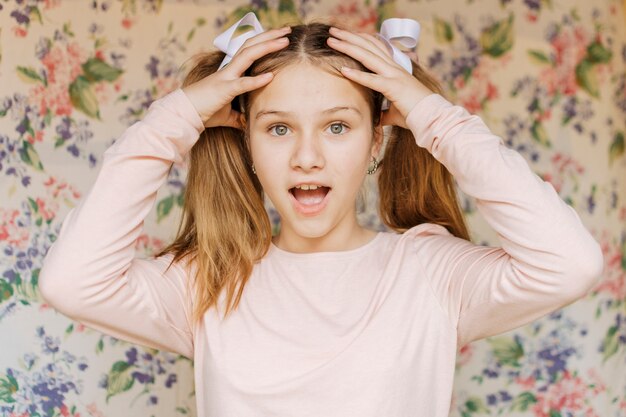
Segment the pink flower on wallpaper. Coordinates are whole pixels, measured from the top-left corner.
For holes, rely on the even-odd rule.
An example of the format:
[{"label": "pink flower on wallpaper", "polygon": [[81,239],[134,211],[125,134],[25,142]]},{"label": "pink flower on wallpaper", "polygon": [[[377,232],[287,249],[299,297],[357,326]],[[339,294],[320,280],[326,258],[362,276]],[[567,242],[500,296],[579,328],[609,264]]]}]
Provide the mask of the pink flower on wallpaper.
[{"label": "pink flower on wallpaper", "polygon": [[550,417],[554,415],[554,412],[575,411],[579,411],[586,408],[585,400],[587,393],[587,386],[579,376],[574,376],[566,369],[561,380],[549,386],[545,392],[539,392],[537,396],[537,403],[531,406],[535,416],[540,417]]},{"label": "pink flower on wallpaper", "polygon": [[466,81],[463,75],[457,76],[454,80],[454,85],[457,90],[457,101],[471,113],[475,114],[483,110],[488,103],[500,97],[498,86],[493,81],[493,75],[499,67],[504,66],[510,61],[510,56],[507,55],[497,60],[493,60],[486,57],[480,60],[478,64],[472,71],[471,77]]},{"label": "pink flower on wallpaper", "polygon": [[28,228],[18,225],[16,220],[22,213],[18,210],[10,210],[0,209],[0,241],[4,242],[8,245],[15,246],[21,249],[25,249],[28,245],[29,239],[29,232]]},{"label": "pink flower on wallpaper", "polygon": [[467,344],[460,349],[457,353],[456,366],[463,366],[470,362],[473,356],[475,350],[472,344],[470,343],[471,344]]},{"label": "pink flower on wallpaper", "polygon": [[555,171],[543,174],[542,178],[546,181],[550,182],[558,193],[561,194],[563,190],[563,185],[568,184],[575,187],[575,183],[580,176],[585,172],[584,166],[572,158],[557,151],[551,158],[551,162],[550,169]]},{"label": "pink flower on wallpaper", "polygon": [[544,85],[550,95],[554,95],[558,93],[569,95],[575,94],[578,89],[576,81],[576,67],[583,59],[586,55],[589,41],[589,37],[582,26],[577,26],[573,27],[563,26],[550,42],[552,46],[554,54],[554,66],[544,69],[539,77],[540,82]]},{"label": "pink flower on wallpaper", "polygon": [[515,378],[515,383],[521,387],[527,390],[531,390],[535,388],[536,382],[536,378],[532,375],[530,375],[526,377],[519,377],[519,376]]},{"label": "pink flower on wallpaper", "polygon": [[87,410],[92,417],[104,417],[104,415],[98,408],[95,402],[87,405]]},{"label": "pink flower on wallpaper", "polygon": [[329,15],[332,16],[333,21],[335,24],[339,24],[348,29],[368,33],[375,33],[377,30],[376,23],[378,19],[378,11],[373,7],[364,5],[360,2],[352,1],[352,2],[340,4],[330,11]]},{"label": "pink flower on wallpaper", "polygon": [[47,221],[54,218],[58,212],[59,206],[56,202],[52,201],[53,202],[47,202],[41,199],[40,197],[35,200],[38,207],[38,211],[42,218]]},{"label": "pink flower on wallpaper", "polygon": [[47,192],[55,199],[60,195],[58,194],[63,194],[63,198],[67,201],[71,198],[73,200],[77,199],[81,197],[81,193],[64,181],[58,182],[55,177],[52,176],[42,184],[47,188]]},{"label": "pink flower on wallpaper", "polygon": [[622,256],[620,245],[611,238],[608,231],[604,231],[602,235],[598,240],[600,244],[605,261],[605,266],[602,281],[592,290],[593,294],[608,294],[613,299],[617,301],[626,299],[626,272],[622,267]]},{"label": "pink flower on wallpaper", "polygon": [[17,27],[13,27],[13,32],[16,37],[20,37],[21,38],[26,37],[28,33],[27,30],[21,27],[15,26]]},{"label": "pink flower on wallpaper", "polygon": [[157,89],[157,93],[155,96],[160,98],[161,97],[174,90],[180,86],[179,80],[173,77],[158,77],[153,81]]},{"label": "pink flower on wallpaper", "polygon": [[81,65],[87,58],[87,53],[81,49],[77,42],[72,42],[64,46],[56,43],[41,60],[47,74],[47,86],[38,85],[30,91],[30,101],[39,105],[40,114],[44,116],[49,109],[55,116],[64,115],[70,115],[73,109],[69,94],[69,86],[83,71]]},{"label": "pink flower on wallpaper", "polygon": [[40,130],[35,132],[35,136],[30,135],[32,134],[28,134],[26,135],[26,139],[29,143],[33,144],[36,142],[42,142],[43,140],[44,132]]},{"label": "pink flower on wallpaper", "polygon": [[157,252],[163,249],[165,246],[164,242],[160,238],[151,237],[146,234],[141,234],[137,240],[135,247],[138,252],[143,253],[147,255]]}]

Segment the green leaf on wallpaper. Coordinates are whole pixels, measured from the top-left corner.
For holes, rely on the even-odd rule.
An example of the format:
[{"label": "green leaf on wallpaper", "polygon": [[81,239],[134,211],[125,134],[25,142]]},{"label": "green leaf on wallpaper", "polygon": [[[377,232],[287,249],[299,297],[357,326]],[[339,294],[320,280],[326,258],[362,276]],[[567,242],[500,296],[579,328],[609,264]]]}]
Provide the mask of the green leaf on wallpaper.
[{"label": "green leaf on wallpaper", "polygon": [[33,288],[36,288],[38,285],[39,280],[39,276],[41,268],[37,268],[32,271],[30,281]]},{"label": "green leaf on wallpaper", "polygon": [[71,22],[67,22],[63,24],[63,33],[69,36],[69,37],[73,37],[76,35],[72,32],[71,27]]},{"label": "green leaf on wallpaper", "polygon": [[13,287],[8,282],[4,280],[0,280],[0,302],[2,302],[9,299],[14,293]]},{"label": "green leaf on wallpaper", "polygon": [[549,412],[549,413],[548,417],[562,417],[562,414],[557,410],[551,409]]},{"label": "green leaf on wallpaper", "polygon": [[552,62],[551,60],[544,52],[536,50],[528,50],[528,53],[532,60],[537,63],[544,64],[551,64]]},{"label": "green leaf on wallpaper", "polygon": [[83,112],[88,116],[100,120],[99,109],[97,99],[90,83],[84,76],[80,75],[69,85],[69,93],[71,101],[75,108]]},{"label": "green leaf on wallpaper", "polygon": [[67,335],[68,335],[72,333],[74,329],[74,326],[75,325],[71,324],[66,328],[65,333]]},{"label": "green leaf on wallpaper", "polygon": [[99,353],[103,351],[104,347],[104,345],[103,338],[100,338],[96,346],[96,353]]},{"label": "green leaf on wallpaper", "polygon": [[34,69],[27,67],[18,66],[16,70],[20,79],[25,82],[30,83],[36,83],[41,82],[45,86],[47,86],[47,80],[39,74]]},{"label": "green leaf on wallpaper", "polygon": [[32,210],[32,212],[37,213],[38,213],[38,207],[39,209],[37,202],[30,197],[28,197],[28,200]]},{"label": "green leaf on wallpaper", "polygon": [[55,149],[63,145],[66,141],[65,139],[61,137],[57,137],[57,141],[56,139],[54,146]]},{"label": "green leaf on wallpaper", "polygon": [[510,14],[508,19],[502,20],[483,30],[480,37],[480,42],[483,52],[494,57],[498,57],[509,51],[512,48],[514,39],[513,28],[513,14]]},{"label": "green leaf on wallpaper", "polygon": [[180,207],[183,207],[184,205],[184,193],[182,192],[177,196],[176,200],[176,204]]},{"label": "green leaf on wallpaper", "polygon": [[25,163],[40,171],[43,171],[43,166],[40,160],[39,156],[37,152],[30,142],[23,140],[23,148],[19,148],[20,159]]},{"label": "green leaf on wallpaper", "polygon": [[599,88],[597,79],[595,74],[593,70],[593,64],[585,59],[580,62],[575,68],[576,80],[577,84],[586,91],[592,96],[598,98],[599,96]]},{"label": "green leaf on wallpaper", "polygon": [[171,195],[170,196],[160,201],[157,205],[157,222],[159,222],[169,214],[174,205],[174,197],[175,196]]},{"label": "green leaf on wallpaper", "polygon": [[549,148],[551,147],[551,143],[549,139],[548,135],[543,125],[539,121],[535,120],[530,128],[532,137],[535,141],[544,146]]},{"label": "green leaf on wallpaper", "polygon": [[615,324],[608,329],[607,333],[602,342],[601,347],[603,354],[603,363],[612,356],[616,353],[619,347],[618,329]]},{"label": "green leaf on wallpaper", "polygon": [[435,36],[436,40],[443,43],[452,41],[454,37],[454,33],[452,27],[450,23],[440,18],[436,17],[434,18]]},{"label": "green leaf on wallpaper", "polygon": [[615,135],[609,149],[609,165],[612,165],[614,161],[624,155],[625,148],[624,141],[624,132],[619,131]]},{"label": "green leaf on wallpaper", "polygon": [[594,64],[601,63],[607,63],[611,60],[612,56],[612,52],[608,49],[603,46],[599,41],[595,41],[587,46],[587,59],[590,63]]},{"label": "green leaf on wallpaper", "polygon": [[131,374],[131,365],[124,361],[116,361],[113,365],[107,379],[107,392],[106,401],[107,403],[112,396],[130,390],[134,383],[134,379]]},{"label": "green leaf on wallpaper", "polygon": [[279,13],[287,13],[297,15],[297,11],[294,3],[293,0],[279,0],[278,9]]},{"label": "green leaf on wallpaper", "polygon": [[7,374],[3,377],[0,377],[0,401],[7,403],[12,403],[16,401],[11,395],[19,390],[19,386],[17,380],[12,376]]},{"label": "green leaf on wallpaper", "polygon": [[188,42],[192,40],[195,34],[195,32],[196,28],[192,28],[189,32],[186,38],[187,43]]},{"label": "green leaf on wallpaper", "polygon": [[513,399],[511,406],[511,411],[527,411],[530,405],[536,403],[537,400],[534,394],[530,392],[523,392]]},{"label": "green leaf on wallpaper", "polygon": [[113,67],[102,60],[98,58],[89,58],[86,62],[82,64],[82,70],[83,68],[85,78],[90,82],[108,81],[111,82],[116,80],[123,72],[123,70]]},{"label": "green leaf on wallpaper", "polygon": [[38,23],[43,24],[43,21],[41,13],[38,7],[30,7],[29,19],[38,21]]},{"label": "green leaf on wallpaper", "polygon": [[487,339],[492,348],[494,354],[496,358],[501,364],[510,366],[519,367],[520,365],[518,361],[524,354],[523,347],[518,343],[516,339],[509,337],[499,337],[495,338]]},{"label": "green leaf on wallpaper", "polygon": [[197,27],[201,27],[205,25],[206,23],[206,19],[201,17],[196,19],[195,23]]},{"label": "green leaf on wallpaper", "polygon": [[465,404],[466,409],[471,413],[476,413],[489,412],[488,408],[485,405],[481,398],[477,397],[469,397]]}]

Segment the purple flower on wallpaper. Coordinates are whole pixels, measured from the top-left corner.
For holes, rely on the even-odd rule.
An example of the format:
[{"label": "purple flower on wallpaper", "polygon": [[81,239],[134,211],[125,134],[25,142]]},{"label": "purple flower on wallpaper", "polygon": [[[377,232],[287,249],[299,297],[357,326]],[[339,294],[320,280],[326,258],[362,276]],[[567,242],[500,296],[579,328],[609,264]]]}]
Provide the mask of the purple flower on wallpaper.
[{"label": "purple flower on wallpaper", "polygon": [[86,366],[86,361],[84,357],[79,360],[76,356],[67,351],[63,351],[51,361],[48,355],[54,355],[60,351],[59,347],[60,337],[48,335],[44,327],[39,325],[36,329],[36,337],[42,341],[41,350],[44,356],[40,356],[32,352],[24,353],[23,358],[24,370],[8,368],[4,374],[0,373],[0,379],[11,385],[8,394],[10,399],[8,403],[0,405],[0,412],[7,413],[48,416],[57,415],[59,410],[66,405],[67,394],[82,394],[82,381],[71,374],[72,367],[78,365],[77,370],[84,370]]}]

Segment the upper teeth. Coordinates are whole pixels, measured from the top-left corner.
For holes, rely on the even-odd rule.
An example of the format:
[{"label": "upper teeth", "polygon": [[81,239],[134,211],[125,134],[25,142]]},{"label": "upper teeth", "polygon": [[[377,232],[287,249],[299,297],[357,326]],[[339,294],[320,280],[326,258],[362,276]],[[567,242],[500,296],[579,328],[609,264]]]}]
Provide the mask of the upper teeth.
[{"label": "upper teeth", "polygon": [[321,186],[304,184],[302,185],[298,185],[294,188],[298,188],[304,190],[316,190],[317,188],[321,188]]}]

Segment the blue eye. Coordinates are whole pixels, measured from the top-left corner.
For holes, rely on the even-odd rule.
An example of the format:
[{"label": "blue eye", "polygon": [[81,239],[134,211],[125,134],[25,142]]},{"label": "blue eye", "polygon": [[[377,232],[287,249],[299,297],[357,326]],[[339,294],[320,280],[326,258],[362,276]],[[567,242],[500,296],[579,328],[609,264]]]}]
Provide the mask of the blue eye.
[{"label": "blue eye", "polygon": [[270,133],[274,128],[279,128],[275,131],[278,132],[283,132],[276,135],[274,136],[284,136],[286,133],[288,129],[285,125],[274,125],[269,128]]},{"label": "blue eye", "polygon": [[[339,122],[337,122],[330,125],[331,132],[335,134],[342,134],[348,126],[346,124]],[[336,129],[333,127],[338,126],[340,127],[340,129]]]}]

